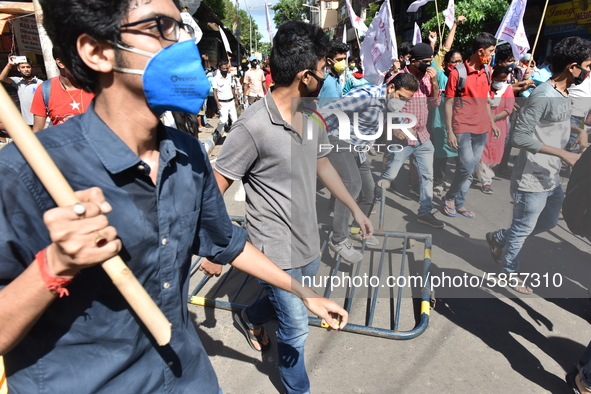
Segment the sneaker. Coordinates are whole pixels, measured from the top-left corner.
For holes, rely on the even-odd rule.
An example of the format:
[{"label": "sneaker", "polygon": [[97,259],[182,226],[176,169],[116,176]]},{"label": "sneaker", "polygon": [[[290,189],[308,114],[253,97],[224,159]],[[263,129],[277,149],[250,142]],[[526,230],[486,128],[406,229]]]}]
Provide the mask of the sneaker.
[{"label": "sneaker", "polygon": [[[374,246],[379,245],[379,241],[378,240],[375,236],[372,236],[366,240],[366,245],[370,246]],[[363,242],[363,239],[362,239],[360,234],[350,234],[349,238],[356,241],[361,242]]]},{"label": "sneaker", "polygon": [[410,185],[410,194],[411,194],[417,197],[420,197],[420,191],[418,185],[416,186]]},{"label": "sneaker", "polygon": [[208,128],[212,128],[214,127],[210,124],[208,123],[203,127]]},{"label": "sneaker", "polygon": [[345,239],[345,240],[335,245],[331,239],[328,245],[330,250],[342,257],[342,259],[350,263],[357,263],[363,259],[363,255],[358,251],[354,249],[349,240]]},{"label": "sneaker", "polygon": [[420,223],[426,224],[432,227],[441,229],[445,227],[445,223],[440,220],[439,220],[431,213],[430,213],[417,217],[417,221]]},{"label": "sneaker", "polygon": [[490,249],[491,256],[497,265],[502,265],[502,260],[503,246],[496,242],[494,238],[494,233],[492,232],[488,232],[485,237]]},{"label": "sneaker", "polygon": [[442,196],[444,192],[445,189],[443,183],[442,185],[438,185],[433,188],[433,194],[436,196]]},{"label": "sneaker", "polygon": [[484,194],[493,194],[493,190],[491,186],[489,185],[482,185],[481,190]]}]

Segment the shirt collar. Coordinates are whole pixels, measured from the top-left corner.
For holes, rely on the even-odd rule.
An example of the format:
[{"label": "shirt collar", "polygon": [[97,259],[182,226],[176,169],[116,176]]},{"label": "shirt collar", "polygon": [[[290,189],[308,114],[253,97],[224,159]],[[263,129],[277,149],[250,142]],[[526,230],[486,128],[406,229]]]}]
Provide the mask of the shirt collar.
[{"label": "shirt collar", "polygon": [[[105,167],[111,173],[116,174],[124,171],[139,164],[141,160],[106,124],[96,113],[94,109],[94,102],[92,102],[85,113],[81,115],[82,133]],[[174,136],[169,133],[165,126],[159,123],[157,132],[159,141],[160,162],[168,163],[175,157],[177,152],[187,156],[186,152],[176,147]]]},{"label": "shirt collar", "polygon": [[286,125],[286,123],[278,109],[276,104],[271,93],[264,96],[265,106],[270,118],[271,122],[274,124],[284,126]]}]

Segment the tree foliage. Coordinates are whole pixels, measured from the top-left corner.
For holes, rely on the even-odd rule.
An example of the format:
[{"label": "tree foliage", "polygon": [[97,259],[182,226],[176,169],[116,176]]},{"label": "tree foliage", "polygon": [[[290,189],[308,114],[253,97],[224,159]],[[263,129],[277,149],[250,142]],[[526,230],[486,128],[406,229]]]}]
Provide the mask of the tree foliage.
[{"label": "tree foliage", "polygon": [[[456,17],[462,14],[468,19],[458,26],[452,48],[457,49],[465,53],[470,49],[473,40],[475,36],[482,32],[488,32],[495,34],[497,29],[509,6],[508,0],[460,0],[455,3],[455,13]],[[435,16],[428,21],[422,24],[421,29],[425,39],[429,31],[438,31],[437,18]],[[441,11],[439,15],[442,30],[445,37],[449,31],[444,22],[445,18]],[[437,0],[439,9],[443,11],[447,6],[448,0]],[[426,11],[433,15],[435,15],[435,7],[432,1],[425,7],[429,7]]]},{"label": "tree foliage", "polygon": [[224,20],[226,16],[226,11],[225,0],[203,0],[212,10],[218,17],[220,20]]},{"label": "tree foliage", "polygon": [[[252,31],[252,45],[253,51],[260,43],[262,36],[258,31],[258,26],[254,20],[249,15],[246,10],[239,9],[238,14],[238,20],[236,16],[236,8],[233,2],[228,0],[224,0],[225,16],[222,20],[225,26],[232,31],[242,45],[250,51],[251,35]],[[239,29],[240,31],[239,37],[237,35]]]},{"label": "tree foliage", "polygon": [[371,3],[369,9],[366,14],[366,18],[364,21],[365,25],[369,27],[375,16],[375,15],[379,10],[383,2],[378,2],[380,3]]},{"label": "tree foliage", "polygon": [[273,18],[276,26],[278,26],[284,22],[291,20],[301,21],[306,18],[308,12],[307,8],[303,6],[303,2],[300,0],[281,0],[276,4],[271,7],[271,9],[276,12]]}]

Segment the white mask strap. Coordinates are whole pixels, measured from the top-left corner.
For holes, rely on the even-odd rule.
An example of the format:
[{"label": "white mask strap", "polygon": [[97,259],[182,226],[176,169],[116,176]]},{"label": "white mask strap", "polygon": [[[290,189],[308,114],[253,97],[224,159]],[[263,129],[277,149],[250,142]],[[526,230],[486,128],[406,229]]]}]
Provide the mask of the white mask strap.
[{"label": "white mask strap", "polygon": [[[137,54],[151,58],[155,56],[155,54],[150,52],[141,50],[133,47],[125,47],[118,43],[116,45],[118,49],[124,50],[133,53]],[[117,67],[113,67],[113,70],[118,72],[139,75],[144,75],[144,70],[133,69]]]}]

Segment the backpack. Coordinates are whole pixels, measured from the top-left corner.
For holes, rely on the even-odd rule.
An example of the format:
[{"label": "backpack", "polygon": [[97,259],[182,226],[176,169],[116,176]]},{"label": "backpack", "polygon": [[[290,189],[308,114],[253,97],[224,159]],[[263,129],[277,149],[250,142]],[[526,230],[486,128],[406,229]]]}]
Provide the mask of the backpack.
[{"label": "backpack", "polygon": [[47,114],[49,114],[49,110],[48,105],[51,92],[51,79],[49,79],[41,83],[42,92],[42,96],[44,104],[45,105]]},{"label": "backpack", "polygon": [[574,234],[586,237],[591,236],[591,149],[587,149],[573,167],[568,183],[562,208],[562,214],[569,229]]},{"label": "backpack", "polygon": [[[454,68],[458,71],[458,79],[456,87],[456,95],[460,100],[460,108],[463,108],[463,101],[461,95],[464,90],[467,78],[467,71],[465,63],[461,63]],[[491,69],[489,65],[485,64],[484,66],[489,85],[491,84]]]}]

